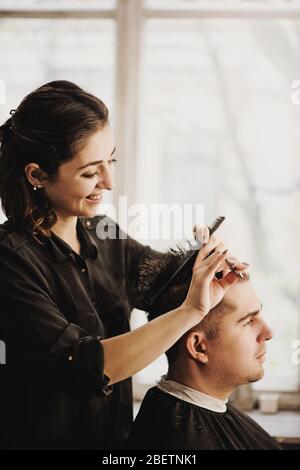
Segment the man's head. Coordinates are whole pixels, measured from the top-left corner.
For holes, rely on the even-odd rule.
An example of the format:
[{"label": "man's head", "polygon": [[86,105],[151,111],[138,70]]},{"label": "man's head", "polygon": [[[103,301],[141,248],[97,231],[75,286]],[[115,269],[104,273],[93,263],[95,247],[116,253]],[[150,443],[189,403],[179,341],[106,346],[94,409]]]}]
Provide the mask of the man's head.
[{"label": "man's head", "polygon": [[183,336],[179,343],[178,360],[187,364],[192,362],[191,370],[199,370],[199,373],[203,372],[207,375],[217,377],[221,384],[226,384],[232,389],[238,385],[259,380],[264,376],[263,363],[265,358],[266,346],[266,341],[272,338],[272,332],[265,322],[262,315],[262,305],[250,281],[246,280],[240,280],[227,291],[222,302],[209,312],[202,322]]},{"label": "man's head", "polygon": [[[261,310],[262,305],[249,279],[241,279],[228,290],[220,304],[213,308],[200,323],[187,332],[166,354],[169,362],[169,372],[174,376],[190,374],[195,381],[199,377],[205,377],[206,381],[213,380],[216,388],[220,387],[232,390],[238,385],[259,380],[263,377],[264,372],[263,367],[264,356],[266,349],[266,341],[272,338],[272,332],[264,321]],[[180,279],[175,279],[172,285],[150,309],[149,314],[150,320],[180,305],[186,297],[191,277],[191,266],[188,266],[182,274]],[[183,261],[185,255],[181,252],[179,253],[171,252],[161,261],[155,266],[155,260],[147,261],[142,270],[143,279],[147,279],[147,266],[148,266],[150,286],[161,285],[174,267]]]}]

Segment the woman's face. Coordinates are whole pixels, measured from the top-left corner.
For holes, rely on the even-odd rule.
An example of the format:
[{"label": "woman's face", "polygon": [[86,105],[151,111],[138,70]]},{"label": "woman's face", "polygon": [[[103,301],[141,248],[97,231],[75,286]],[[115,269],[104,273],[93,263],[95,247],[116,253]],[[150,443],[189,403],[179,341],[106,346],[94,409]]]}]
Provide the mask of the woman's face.
[{"label": "woman's face", "polygon": [[112,190],[114,182],[114,165],[115,161],[113,154],[115,150],[113,142],[112,131],[107,124],[105,127],[98,130],[88,138],[81,150],[75,155],[73,159],[61,165],[58,171],[58,176],[54,183],[44,180],[43,187],[52,204],[53,209],[57,215],[64,217],[72,216],[76,216],[92,218],[97,214],[97,210],[101,201],[103,190]]}]

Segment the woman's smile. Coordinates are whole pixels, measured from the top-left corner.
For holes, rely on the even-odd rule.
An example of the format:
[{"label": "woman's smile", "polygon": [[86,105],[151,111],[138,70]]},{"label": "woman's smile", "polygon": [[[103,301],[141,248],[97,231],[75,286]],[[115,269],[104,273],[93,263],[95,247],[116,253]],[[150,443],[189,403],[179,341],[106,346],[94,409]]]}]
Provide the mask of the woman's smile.
[{"label": "woman's smile", "polygon": [[99,204],[101,202],[102,198],[102,193],[100,194],[92,194],[84,198],[86,199],[88,203],[93,204]]}]

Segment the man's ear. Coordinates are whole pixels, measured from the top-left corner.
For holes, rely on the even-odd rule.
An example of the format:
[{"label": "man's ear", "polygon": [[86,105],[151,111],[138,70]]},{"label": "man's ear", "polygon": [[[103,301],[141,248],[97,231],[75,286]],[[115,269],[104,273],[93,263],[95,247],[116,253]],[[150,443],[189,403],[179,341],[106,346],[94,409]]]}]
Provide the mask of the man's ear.
[{"label": "man's ear", "polygon": [[207,348],[207,339],[205,333],[201,331],[193,330],[187,334],[185,341],[185,345],[188,355],[193,359],[200,363],[208,363]]}]

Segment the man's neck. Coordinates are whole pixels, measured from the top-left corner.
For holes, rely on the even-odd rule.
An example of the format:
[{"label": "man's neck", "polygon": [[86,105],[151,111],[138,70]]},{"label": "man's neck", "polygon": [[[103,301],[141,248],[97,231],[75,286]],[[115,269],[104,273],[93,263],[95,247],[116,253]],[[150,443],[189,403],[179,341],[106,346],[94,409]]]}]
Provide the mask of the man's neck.
[{"label": "man's neck", "polygon": [[233,388],[219,383],[217,379],[212,378],[198,372],[197,374],[191,374],[175,370],[174,371],[169,369],[167,376],[167,380],[171,380],[182,384],[190,388],[200,392],[204,394],[221,400],[226,401],[233,390]]}]

